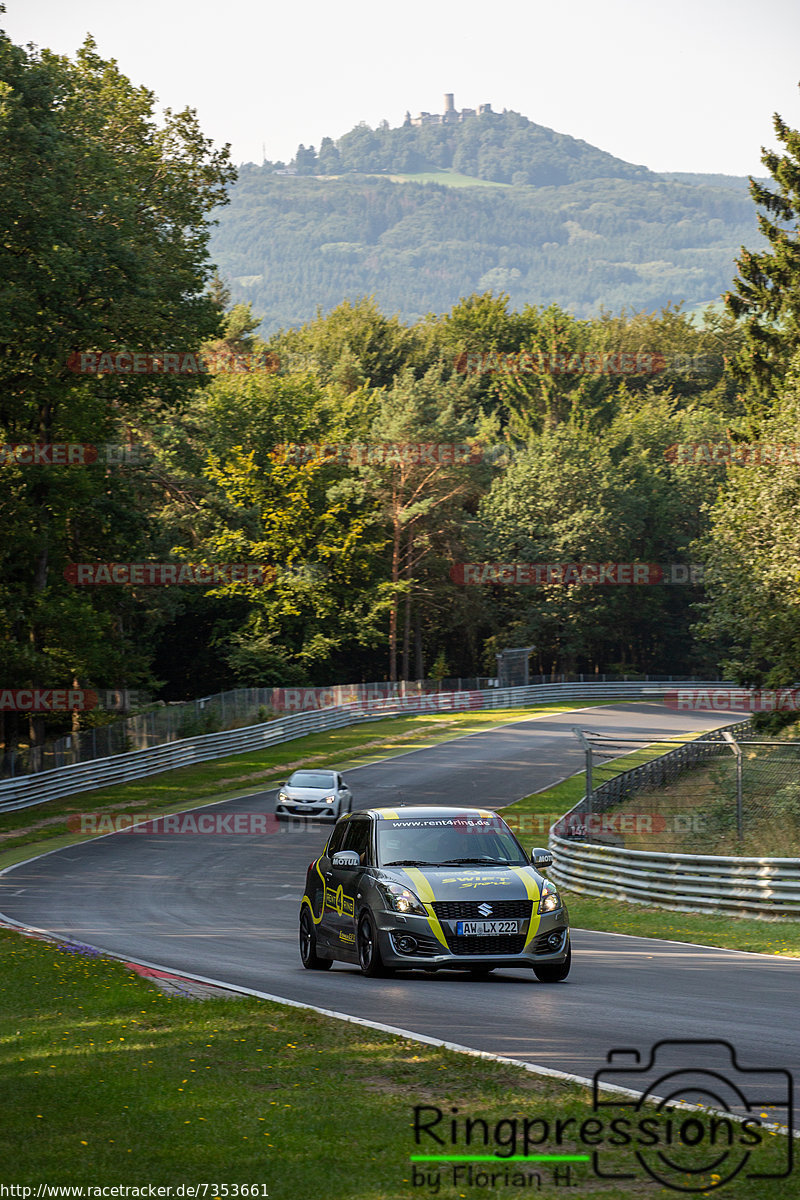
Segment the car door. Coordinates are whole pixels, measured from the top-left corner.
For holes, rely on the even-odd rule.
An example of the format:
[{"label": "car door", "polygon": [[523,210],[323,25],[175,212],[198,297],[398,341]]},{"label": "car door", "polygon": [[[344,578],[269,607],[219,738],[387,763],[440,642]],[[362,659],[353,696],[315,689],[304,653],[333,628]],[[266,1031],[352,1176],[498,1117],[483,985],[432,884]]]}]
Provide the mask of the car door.
[{"label": "car door", "polygon": [[[316,865],[317,870],[315,884],[318,879],[321,885],[320,907],[321,915],[317,930],[317,936],[321,944],[336,948],[339,944],[336,922],[336,904],[329,904],[330,886],[332,877],[331,870],[332,855],[342,849],[348,822],[339,822],[332,831],[325,850]],[[317,911],[315,895],[314,911]]]},{"label": "car door", "polygon": [[325,922],[330,931],[330,944],[341,955],[356,960],[356,918],[359,884],[368,861],[372,824],[369,818],[356,818],[346,820],[344,840],[336,849],[353,851],[358,854],[361,864],[359,868],[335,868],[331,862],[326,872],[325,905]]}]

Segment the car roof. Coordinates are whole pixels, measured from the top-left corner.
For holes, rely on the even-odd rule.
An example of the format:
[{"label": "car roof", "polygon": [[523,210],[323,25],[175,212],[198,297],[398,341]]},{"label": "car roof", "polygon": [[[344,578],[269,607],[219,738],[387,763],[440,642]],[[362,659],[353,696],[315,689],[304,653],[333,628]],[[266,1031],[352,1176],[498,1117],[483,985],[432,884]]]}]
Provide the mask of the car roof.
[{"label": "car roof", "polygon": [[474,808],[437,806],[401,805],[395,808],[378,808],[367,810],[366,815],[375,820],[402,820],[417,821],[423,819],[450,819],[460,817],[467,819],[476,817],[487,818],[496,818],[498,814],[490,810]]}]

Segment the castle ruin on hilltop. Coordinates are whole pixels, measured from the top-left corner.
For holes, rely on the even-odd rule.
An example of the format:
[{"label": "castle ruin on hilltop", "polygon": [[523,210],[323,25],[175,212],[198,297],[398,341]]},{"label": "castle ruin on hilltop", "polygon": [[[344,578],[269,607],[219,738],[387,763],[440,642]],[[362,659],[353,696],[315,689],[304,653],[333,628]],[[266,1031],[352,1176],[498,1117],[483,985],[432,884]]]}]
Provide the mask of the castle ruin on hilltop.
[{"label": "castle ruin on hilltop", "polygon": [[472,108],[465,108],[459,111],[454,108],[454,93],[444,93],[444,114],[433,114],[426,112],[420,112],[414,119],[407,112],[405,123],[414,126],[421,126],[433,124],[438,125],[456,123],[463,121],[470,117],[492,112],[491,105],[487,103],[479,105],[477,110]]}]

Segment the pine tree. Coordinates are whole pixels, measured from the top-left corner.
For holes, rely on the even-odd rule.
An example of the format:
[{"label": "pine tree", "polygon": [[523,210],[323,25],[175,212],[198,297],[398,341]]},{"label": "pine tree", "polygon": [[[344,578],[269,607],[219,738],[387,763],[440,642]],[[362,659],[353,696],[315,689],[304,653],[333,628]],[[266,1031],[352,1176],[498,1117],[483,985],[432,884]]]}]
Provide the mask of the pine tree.
[{"label": "pine tree", "polygon": [[738,318],[743,318],[745,341],[736,363],[738,375],[763,392],[772,388],[783,379],[788,361],[800,345],[800,172],[800,133],[789,128],[777,113],[772,119],[776,136],[785,148],[783,155],[762,149],[762,161],[778,188],[775,192],[750,177],[750,192],[756,203],[767,211],[758,214],[758,226],[769,243],[769,249],[753,252],[744,248],[738,261],[739,275],[734,282],[734,290],[725,295],[726,306]]}]

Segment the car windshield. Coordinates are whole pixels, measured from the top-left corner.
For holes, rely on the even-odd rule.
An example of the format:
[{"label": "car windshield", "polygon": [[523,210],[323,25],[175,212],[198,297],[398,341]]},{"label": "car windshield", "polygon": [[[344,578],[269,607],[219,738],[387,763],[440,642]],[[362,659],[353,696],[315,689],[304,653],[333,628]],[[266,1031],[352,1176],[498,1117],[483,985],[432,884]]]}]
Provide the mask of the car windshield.
[{"label": "car windshield", "polygon": [[511,831],[500,818],[461,817],[431,818],[397,820],[382,820],[377,823],[379,866],[397,865],[418,866],[441,865],[527,865],[528,861]]},{"label": "car windshield", "polygon": [[298,771],[291,776],[288,782],[288,786],[302,788],[325,789],[330,789],[334,787],[334,776],[332,772],[314,771]]}]

